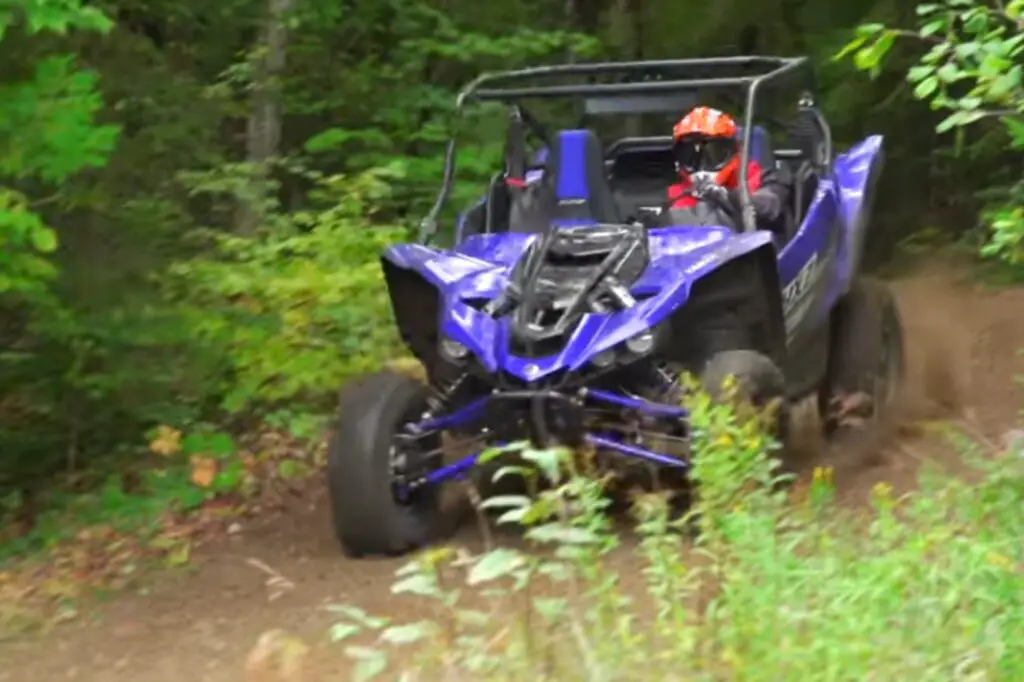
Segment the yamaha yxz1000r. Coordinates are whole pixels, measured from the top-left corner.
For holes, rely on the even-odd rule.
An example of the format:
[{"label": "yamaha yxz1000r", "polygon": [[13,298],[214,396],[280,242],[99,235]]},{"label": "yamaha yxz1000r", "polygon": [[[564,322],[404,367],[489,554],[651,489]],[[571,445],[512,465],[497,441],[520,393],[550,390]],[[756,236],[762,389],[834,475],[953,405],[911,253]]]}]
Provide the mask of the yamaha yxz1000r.
[{"label": "yamaha yxz1000r", "polygon": [[[601,455],[685,472],[689,462],[687,410],[678,377],[685,369],[714,393],[731,374],[755,405],[777,400],[785,406],[815,396],[830,431],[836,429],[830,406],[850,395],[866,396],[875,416],[891,405],[902,376],[901,322],[892,295],[884,284],[857,274],[882,154],[882,139],[875,135],[834,156],[830,132],[808,89],[793,98],[788,120],[755,115],[759,92],[808,72],[806,59],[747,57],[556,66],[486,75],[465,88],[458,102],[501,101],[510,107],[508,159],[481,200],[462,216],[454,249],[428,246],[454,178],[455,142],[448,144],[444,183],[420,243],[391,246],[381,259],[399,330],[407,346],[427,370],[427,384],[388,371],[368,378],[344,397],[329,451],[329,480],[335,529],[344,550],[353,555],[401,553],[431,541],[443,526],[438,490],[444,481],[468,474],[485,446],[528,438],[537,444],[589,445]],[[739,92],[743,114],[739,207],[684,212],[663,210],[667,187],[676,177],[671,138],[655,136],[599,140],[596,127],[614,117],[680,114],[684,108],[729,91]],[[794,199],[779,224],[759,225],[752,210],[745,169],[752,158],[762,165],[787,165]],[[533,98],[571,98],[596,125],[548,132],[521,104]],[[472,449],[463,458],[448,462],[442,436]],[[537,156],[527,155],[526,134],[541,140]],[[787,410],[781,409],[777,435],[784,439]],[[693,193],[699,207],[711,201],[697,189]],[[558,81],[522,87],[524,81]]]}]

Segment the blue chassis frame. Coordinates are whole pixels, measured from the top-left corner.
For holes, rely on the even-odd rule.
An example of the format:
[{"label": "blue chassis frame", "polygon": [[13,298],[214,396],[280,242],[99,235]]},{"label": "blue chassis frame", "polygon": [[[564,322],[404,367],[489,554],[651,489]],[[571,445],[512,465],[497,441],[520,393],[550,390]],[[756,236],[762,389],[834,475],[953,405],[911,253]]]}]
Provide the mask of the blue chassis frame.
[{"label": "blue chassis frame", "polygon": [[[512,394],[524,398],[542,398],[555,392],[546,390],[528,390],[503,393],[499,391],[476,399],[454,411],[439,417],[430,416],[419,421],[407,423],[404,427],[409,436],[423,436],[433,432],[461,426],[471,422],[479,416],[493,400],[505,398]],[[581,388],[575,393],[579,399],[596,401],[640,412],[653,417],[684,419],[689,415],[689,411],[683,407],[624,396],[601,389]],[[653,464],[680,469],[688,469],[689,463],[681,459],[622,442],[606,436],[587,433],[583,435],[584,441],[593,446],[612,450],[622,455]],[[467,472],[473,468],[485,450],[481,450],[449,464],[438,467],[413,483],[400,487],[399,494],[404,497],[413,490],[424,485],[435,485],[463,478]]]}]

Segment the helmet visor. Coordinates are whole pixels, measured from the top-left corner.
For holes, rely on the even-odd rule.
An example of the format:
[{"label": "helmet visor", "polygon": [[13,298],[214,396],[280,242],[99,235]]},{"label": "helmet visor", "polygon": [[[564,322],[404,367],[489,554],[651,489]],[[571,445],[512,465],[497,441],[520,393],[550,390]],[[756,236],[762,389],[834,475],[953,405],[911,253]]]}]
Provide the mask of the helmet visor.
[{"label": "helmet visor", "polygon": [[680,168],[689,173],[704,171],[718,171],[725,167],[736,154],[738,149],[737,140],[730,138],[687,137],[680,140],[675,147],[675,156]]}]

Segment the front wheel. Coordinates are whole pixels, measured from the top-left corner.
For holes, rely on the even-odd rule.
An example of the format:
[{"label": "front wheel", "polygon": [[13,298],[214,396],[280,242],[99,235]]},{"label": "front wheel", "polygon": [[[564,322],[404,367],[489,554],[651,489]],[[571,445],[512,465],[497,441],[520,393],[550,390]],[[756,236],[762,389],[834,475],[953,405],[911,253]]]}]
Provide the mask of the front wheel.
[{"label": "front wheel", "polygon": [[757,352],[749,350],[730,350],[720,352],[711,357],[706,364],[700,378],[703,387],[715,400],[722,400],[725,396],[723,385],[727,377],[734,377],[738,391],[737,398],[748,402],[756,409],[762,410],[774,405],[775,410],[770,427],[771,435],[785,447],[789,432],[789,405],[786,399],[786,387],[784,374],[771,359]]},{"label": "front wheel", "polygon": [[[427,407],[428,388],[417,381],[391,372],[385,372],[369,377],[340,403],[337,428],[328,445],[328,481],[334,530],[344,552],[350,556],[380,555],[391,556],[404,553],[430,543],[441,535],[444,523],[438,488],[431,486],[417,489],[402,501],[396,494],[393,471],[397,465],[396,457],[416,457],[417,453],[398,450],[395,435],[405,424],[418,419]],[[418,450],[438,447],[440,440],[440,436],[428,438]]]}]

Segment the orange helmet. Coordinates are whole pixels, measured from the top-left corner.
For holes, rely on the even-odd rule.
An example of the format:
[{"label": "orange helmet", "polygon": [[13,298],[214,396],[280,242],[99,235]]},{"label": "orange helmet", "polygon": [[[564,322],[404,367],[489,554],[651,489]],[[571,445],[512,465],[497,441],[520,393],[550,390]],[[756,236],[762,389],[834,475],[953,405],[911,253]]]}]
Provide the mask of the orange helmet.
[{"label": "orange helmet", "polygon": [[687,173],[704,172],[716,172],[715,183],[725,186],[731,186],[734,182],[739,163],[737,137],[738,127],[734,119],[727,114],[716,109],[702,106],[693,109],[674,125],[673,137],[676,147],[676,161],[680,170]]}]

